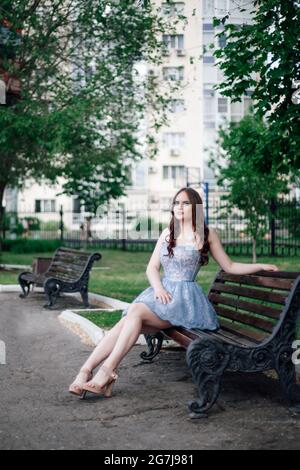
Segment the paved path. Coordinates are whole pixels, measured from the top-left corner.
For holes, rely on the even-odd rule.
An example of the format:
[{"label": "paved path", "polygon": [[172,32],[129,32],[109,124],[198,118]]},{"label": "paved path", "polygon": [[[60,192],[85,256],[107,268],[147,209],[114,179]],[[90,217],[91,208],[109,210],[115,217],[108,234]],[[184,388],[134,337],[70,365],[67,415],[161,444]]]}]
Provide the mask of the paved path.
[{"label": "paved path", "polygon": [[284,405],[277,381],[263,375],[250,375],[226,374],[220,402],[224,410],[215,405],[208,420],[189,420],[186,402],[197,394],[185,362],[184,351],[164,349],[152,364],[143,364],[138,355],[145,347],[136,345],[122,363],[120,369],[121,377],[116,385],[113,397],[109,399],[97,398],[81,401],[66,391],[77,370],[91,349],[80,342],[79,338],[61,325],[57,319],[59,311],[46,311],[40,308],[42,304],[41,295],[36,294],[25,300],[19,299],[16,293],[0,294],[0,339],[6,342],[7,352],[7,365],[0,365],[0,449],[146,449],[150,450],[235,449],[275,448],[300,449],[300,418],[292,415]]}]

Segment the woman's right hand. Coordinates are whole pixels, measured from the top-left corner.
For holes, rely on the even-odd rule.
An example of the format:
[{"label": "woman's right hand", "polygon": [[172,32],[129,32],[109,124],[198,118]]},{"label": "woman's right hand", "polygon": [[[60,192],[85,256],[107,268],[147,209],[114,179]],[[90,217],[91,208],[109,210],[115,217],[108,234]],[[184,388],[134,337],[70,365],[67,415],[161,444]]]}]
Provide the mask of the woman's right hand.
[{"label": "woman's right hand", "polygon": [[159,289],[155,289],[154,292],[155,299],[165,304],[171,301],[172,299],[172,297],[170,293],[168,292],[163,288],[157,288]]}]

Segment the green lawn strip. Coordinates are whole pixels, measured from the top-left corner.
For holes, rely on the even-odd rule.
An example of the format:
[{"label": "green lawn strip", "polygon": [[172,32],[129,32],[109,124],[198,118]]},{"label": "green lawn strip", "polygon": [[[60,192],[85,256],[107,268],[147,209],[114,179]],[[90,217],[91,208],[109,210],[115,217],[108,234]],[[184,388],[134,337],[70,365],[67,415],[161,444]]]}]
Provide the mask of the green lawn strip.
[{"label": "green lawn strip", "polygon": [[18,276],[22,271],[23,270],[17,271],[8,271],[0,270],[0,284],[5,285],[14,285],[18,284]]},{"label": "green lawn strip", "polygon": [[[114,249],[102,248],[91,251],[99,251],[102,255],[101,260],[93,265],[96,267],[103,267],[109,269],[93,269],[90,276],[89,291],[124,301],[130,303],[139,294],[150,285],[145,272],[147,265],[152,253],[150,252],[143,252],[123,251],[119,249]],[[211,258],[209,264],[201,268],[197,277],[197,281],[207,295],[210,287],[219,268],[216,262]],[[274,264],[278,265],[281,270],[286,271],[300,271],[300,257],[291,257],[279,258],[259,257],[257,262]],[[53,253],[19,254],[8,252],[3,252],[1,259],[1,263],[10,264],[31,264],[34,258],[39,256],[46,257],[51,257]],[[0,284],[18,284],[17,280],[19,272],[3,271],[0,270]],[[231,260],[243,263],[252,263],[251,258],[247,256],[232,256]],[[268,302],[255,300],[259,303],[267,305],[273,305]],[[250,301],[250,299],[243,298],[241,299]],[[161,276],[164,272],[161,268]],[[280,308],[279,304],[276,308]]]},{"label": "green lawn strip", "polygon": [[76,312],[96,325],[101,328],[110,328],[112,327],[120,320],[121,316],[122,310],[118,310],[116,311],[100,311],[96,312],[92,311],[86,312]]}]

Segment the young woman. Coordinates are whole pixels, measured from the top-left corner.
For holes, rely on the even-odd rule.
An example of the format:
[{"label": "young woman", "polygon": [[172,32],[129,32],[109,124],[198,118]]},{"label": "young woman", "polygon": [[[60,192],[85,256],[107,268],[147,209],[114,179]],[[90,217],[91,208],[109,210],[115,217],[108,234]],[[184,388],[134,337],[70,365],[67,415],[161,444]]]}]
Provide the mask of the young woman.
[{"label": "young woman", "polygon": [[[140,334],[154,333],[174,325],[211,330],[217,329],[219,325],[215,310],[200,286],[196,283],[195,279],[201,266],[208,263],[208,251],[226,273],[243,274],[249,274],[261,270],[279,271],[277,266],[268,264],[249,264],[233,262],[226,254],[216,232],[204,223],[203,207],[201,198],[197,191],[191,188],[182,188],[174,195],[171,212],[172,217],[168,228],[164,230],[158,240],[147,267],[146,273],[151,285],[136,297],[130,305],[123,312],[122,318],[108,333],[94,350],[82,367],[74,382],[70,385],[69,392],[80,396],[89,391],[95,394],[102,394],[107,397],[111,396],[113,385],[118,376],[116,370],[121,361],[130,350],[136,342]],[[102,361],[103,363],[96,375],[93,378],[93,371]],[[160,279],[160,267],[161,263],[164,269],[164,277]]]}]

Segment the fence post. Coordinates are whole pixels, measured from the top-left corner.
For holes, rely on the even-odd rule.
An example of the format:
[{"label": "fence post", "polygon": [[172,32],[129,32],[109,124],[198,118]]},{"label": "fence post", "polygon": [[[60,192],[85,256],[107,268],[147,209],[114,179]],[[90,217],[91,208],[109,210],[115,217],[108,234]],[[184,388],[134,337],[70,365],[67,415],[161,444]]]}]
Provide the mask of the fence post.
[{"label": "fence post", "polygon": [[126,243],[126,216],[125,203],[123,203],[121,204],[122,210],[122,250],[125,251],[126,251],[127,248]]},{"label": "fence post", "polygon": [[270,208],[271,214],[270,220],[271,240],[271,256],[275,256],[276,254],[276,228],[275,224],[276,210],[276,200],[273,196],[273,198],[271,198]]},{"label": "fence post", "polygon": [[60,215],[60,223],[59,227],[60,231],[60,241],[62,242],[64,239],[64,230],[63,213],[63,207],[61,204],[59,213]]},{"label": "fence post", "polygon": [[206,203],[206,225],[209,225],[209,184],[208,182],[204,182],[204,187]]}]

